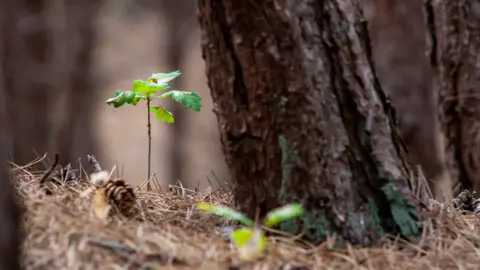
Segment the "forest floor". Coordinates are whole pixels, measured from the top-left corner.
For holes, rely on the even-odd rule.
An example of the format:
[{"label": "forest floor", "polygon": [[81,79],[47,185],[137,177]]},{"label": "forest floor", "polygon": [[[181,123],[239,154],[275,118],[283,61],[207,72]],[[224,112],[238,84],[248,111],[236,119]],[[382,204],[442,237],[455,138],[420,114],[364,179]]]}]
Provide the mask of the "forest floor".
[{"label": "forest floor", "polygon": [[453,212],[440,215],[438,210],[431,210],[432,218],[426,223],[423,237],[416,246],[397,239],[387,239],[371,248],[349,247],[342,249],[331,249],[328,242],[317,246],[296,242],[288,237],[270,237],[266,255],[256,263],[240,263],[235,250],[225,237],[216,232],[218,227],[228,224],[220,218],[195,210],[195,203],[206,202],[232,206],[232,194],[227,185],[215,190],[208,189],[202,192],[187,190],[181,187],[172,188],[168,191],[148,192],[136,189],[137,201],[141,219],[129,220],[114,217],[106,222],[96,218],[92,211],[91,196],[87,183],[73,187],[51,186],[52,194],[48,196],[40,192],[38,180],[42,172],[35,172],[30,163],[29,167],[13,166],[12,173],[19,194],[23,197],[26,210],[24,225],[26,236],[24,247],[26,269],[245,269],[431,269],[477,269],[480,264],[480,220],[478,216]]}]

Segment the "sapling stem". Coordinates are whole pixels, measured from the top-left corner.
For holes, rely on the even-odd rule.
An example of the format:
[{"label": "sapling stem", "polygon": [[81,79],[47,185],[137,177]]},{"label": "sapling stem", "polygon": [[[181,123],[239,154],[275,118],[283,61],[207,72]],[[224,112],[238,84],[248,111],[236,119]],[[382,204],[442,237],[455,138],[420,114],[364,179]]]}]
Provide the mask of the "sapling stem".
[{"label": "sapling stem", "polygon": [[148,97],[146,98],[147,102],[147,122],[148,142],[148,170],[147,177],[148,175],[147,182],[147,191],[151,191],[150,179],[151,175],[150,176],[151,170],[151,128],[150,109],[150,101],[151,101],[150,97]]}]

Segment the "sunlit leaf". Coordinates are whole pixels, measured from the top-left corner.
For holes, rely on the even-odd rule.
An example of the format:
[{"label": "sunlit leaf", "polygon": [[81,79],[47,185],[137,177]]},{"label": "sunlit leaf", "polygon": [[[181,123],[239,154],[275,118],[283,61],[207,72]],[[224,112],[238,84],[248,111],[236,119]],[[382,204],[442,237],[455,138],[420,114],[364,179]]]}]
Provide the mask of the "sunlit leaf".
[{"label": "sunlit leaf", "polygon": [[174,121],[174,117],[172,113],[164,108],[159,106],[154,106],[150,108],[150,112],[154,112],[157,119],[161,120],[168,123],[173,123]]},{"label": "sunlit leaf", "polygon": [[132,92],[139,93],[143,94],[145,96],[149,96],[158,92],[166,90],[169,86],[165,84],[159,84],[154,82],[141,80],[135,80],[132,88]]},{"label": "sunlit leaf", "polygon": [[189,92],[176,90],[171,90],[173,91],[166,92],[159,96],[161,98],[166,98],[170,97],[171,98],[175,101],[182,104],[183,106],[187,108],[191,108],[196,111],[200,111],[201,107],[201,98],[197,93],[193,92]]},{"label": "sunlit leaf", "polygon": [[302,206],[299,204],[287,204],[287,205],[280,207],[269,212],[266,218],[265,217],[264,225],[268,227],[270,227],[274,226],[280,222],[289,219],[302,215],[304,211]]},{"label": "sunlit leaf", "polygon": [[98,218],[104,221],[107,219],[110,209],[111,211],[111,206],[109,205],[106,196],[105,198],[104,189],[100,187],[97,191],[97,193],[93,196],[92,201],[92,205],[94,213]]},{"label": "sunlit leaf", "polygon": [[152,74],[150,78],[155,79],[157,84],[166,84],[170,81],[181,75],[181,72],[178,70],[170,73],[156,73]]},{"label": "sunlit leaf", "polygon": [[267,239],[262,230],[258,228],[253,229],[251,228],[240,228],[231,233],[231,239],[237,247],[238,248],[239,256],[243,260],[248,261],[252,261],[262,256],[266,248],[267,244]]},{"label": "sunlit leaf", "polygon": [[140,94],[130,91],[125,91],[117,90],[115,93],[115,97],[111,98],[106,101],[107,104],[113,104],[114,107],[117,108],[124,105],[125,104],[130,104],[135,106],[138,102],[139,101],[145,99],[146,97]]},{"label": "sunlit leaf", "polygon": [[216,205],[212,205],[207,203],[199,203],[198,205],[197,203],[197,208],[204,211],[220,216],[226,217],[240,222],[250,227],[254,225],[253,221],[248,218],[243,214],[231,208],[223,206]]}]

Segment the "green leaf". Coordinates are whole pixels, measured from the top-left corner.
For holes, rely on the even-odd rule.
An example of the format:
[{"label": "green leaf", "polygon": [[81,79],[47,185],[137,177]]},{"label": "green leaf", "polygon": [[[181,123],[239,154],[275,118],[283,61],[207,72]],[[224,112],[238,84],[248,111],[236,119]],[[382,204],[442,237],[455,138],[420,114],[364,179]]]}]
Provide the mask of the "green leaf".
[{"label": "green leaf", "polygon": [[164,98],[170,97],[175,101],[182,104],[183,106],[187,108],[191,108],[196,111],[200,111],[201,107],[201,98],[197,93],[193,92],[189,92],[176,90],[171,90],[173,91],[166,92],[158,97],[166,99]]},{"label": "green leaf", "polygon": [[242,260],[251,261],[261,256],[266,249],[267,243],[267,239],[262,230],[258,228],[240,228],[231,233],[230,237],[231,239],[237,247],[239,252],[239,256]]},{"label": "green leaf", "polygon": [[237,247],[240,247],[245,245],[252,236],[254,231],[254,229],[252,228],[243,227],[233,231],[230,235],[231,240],[232,240]]},{"label": "green leaf", "polygon": [[156,80],[158,84],[166,84],[170,81],[181,75],[181,72],[178,70],[170,73],[156,73],[152,74],[151,78]]},{"label": "green leaf", "polygon": [[264,225],[268,227],[271,227],[285,220],[293,218],[298,216],[303,215],[303,207],[299,204],[288,204],[279,208],[275,209],[268,213],[267,217],[265,218]]},{"label": "green leaf", "polygon": [[174,117],[172,113],[164,108],[159,106],[153,106],[150,108],[150,112],[154,112],[156,116],[156,119],[158,119],[168,123],[173,123],[174,121]]},{"label": "green leaf", "polygon": [[199,209],[219,216],[223,216],[240,222],[246,225],[251,227],[254,225],[253,221],[248,218],[243,214],[231,208],[223,206],[216,205],[212,205],[207,203],[201,203],[197,204],[197,209]]},{"label": "green leaf", "polygon": [[160,84],[148,81],[140,80],[135,80],[132,89],[132,91],[137,93],[141,93],[146,96],[149,96],[158,92],[166,90],[169,86],[166,84]]},{"label": "green leaf", "polygon": [[140,94],[130,91],[125,91],[117,90],[115,93],[115,97],[108,99],[106,102],[108,105],[113,104],[114,108],[117,108],[124,105],[125,104],[130,104],[135,106],[138,102],[138,101],[146,99],[146,97]]}]

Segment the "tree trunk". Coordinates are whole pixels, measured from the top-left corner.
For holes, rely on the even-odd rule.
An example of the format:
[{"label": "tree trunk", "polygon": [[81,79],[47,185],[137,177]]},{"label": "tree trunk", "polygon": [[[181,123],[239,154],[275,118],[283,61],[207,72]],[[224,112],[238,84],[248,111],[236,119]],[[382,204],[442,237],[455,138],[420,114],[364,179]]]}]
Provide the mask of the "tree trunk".
[{"label": "tree trunk", "polygon": [[51,44],[48,38],[47,21],[47,15],[45,11],[48,5],[47,1],[40,0],[35,2],[20,1],[1,1],[2,10],[1,23],[1,45],[2,49],[0,57],[1,69],[0,86],[5,98],[7,128],[9,130],[8,139],[13,160],[20,164],[25,164],[33,160],[36,156],[34,150],[41,155],[46,152],[48,147],[46,141],[49,135],[50,126],[48,116],[48,97],[51,90],[51,84],[54,80],[51,75],[51,60],[48,56]]},{"label": "tree trunk", "polygon": [[[15,195],[16,193],[8,175],[7,166],[8,150],[10,150],[11,142],[7,137],[7,126],[5,120],[5,109],[6,107],[4,95],[5,93],[0,91],[0,197],[2,201],[0,205],[0,270],[21,270],[21,255],[22,251],[21,247],[23,238],[21,231],[22,223],[23,210],[20,203],[20,200],[16,200]],[[4,15],[0,10],[0,19]]]},{"label": "tree trunk", "polygon": [[294,234],[306,229],[306,237],[316,243],[324,240],[326,235],[334,233],[350,243],[366,245],[377,240],[385,233],[400,234],[413,241],[420,233],[417,203],[413,198],[409,181],[417,181],[410,168],[406,153],[395,125],[393,109],[380,88],[372,65],[368,32],[357,0],[311,0],[271,1],[199,0],[198,18],[202,31],[202,46],[208,80],[220,129],[224,154],[234,182],[235,200],[242,211],[253,217],[258,205],[261,217],[269,210],[289,202],[301,202],[308,211],[297,224],[285,223],[281,228]]},{"label": "tree trunk", "polygon": [[96,153],[97,145],[93,132],[94,103],[98,96],[93,80],[91,67],[92,67],[93,52],[96,39],[95,21],[97,13],[101,6],[102,0],[78,0],[80,1],[63,2],[56,4],[59,9],[55,10],[58,25],[64,25],[65,27],[56,29],[56,45],[59,46],[56,51],[56,61],[57,74],[63,74],[58,80],[59,88],[64,96],[63,102],[59,102],[59,111],[62,116],[57,123],[55,138],[53,142],[55,149],[60,152],[60,163],[73,162],[80,157],[84,157],[88,154]]},{"label": "tree trunk", "polygon": [[90,74],[91,54],[94,38],[94,27],[93,23],[98,0],[72,2],[57,1],[52,4],[47,1],[3,1],[10,7],[2,9],[6,11],[1,21],[2,51],[0,57],[2,73],[0,79],[0,90],[5,93],[6,103],[6,120],[9,133],[6,139],[10,143],[14,161],[20,164],[28,163],[36,157],[35,152],[41,155],[51,150],[59,152],[62,164],[77,159],[81,154],[92,153],[95,148],[92,136],[92,104],[95,97],[95,90],[90,83]]},{"label": "tree trunk", "polygon": [[[22,250],[21,248],[23,237],[21,233],[23,210],[19,200],[15,200],[15,191],[13,185],[10,180],[7,165],[8,154],[12,149],[12,138],[10,135],[11,126],[7,120],[7,101],[5,88],[0,83],[0,197],[3,203],[0,203],[0,270],[21,270],[21,256]],[[5,25],[6,12],[10,6],[0,1],[1,4],[4,4],[0,10],[0,36],[9,25]],[[0,60],[5,54],[4,47],[0,46]],[[0,76],[3,76],[3,66],[0,66]]]},{"label": "tree trunk", "polygon": [[480,92],[480,60],[478,56],[480,52],[480,4],[475,1],[436,1],[426,0],[424,5],[428,30],[429,55],[430,63],[434,70],[439,102],[439,115],[443,135],[445,139],[445,150],[447,161],[447,165],[454,181],[462,184],[463,188],[472,189],[480,193],[480,100],[479,96]]},{"label": "tree trunk", "polygon": [[[167,64],[169,72],[181,69],[182,59],[182,55],[187,44],[189,35],[195,28],[195,21],[191,19],[195,16],[195,3],[189,0],[178,0],[174,1],[168,0],[158,2],[161,16],[166,17],[165,21],[167,30],[167,36],[166,38],[168,46]],[[185,109],[179,104],[171,104],[170,109],[175,118],[175,123],[171,127],[171,142],[169,146],[170,175],[168,184],[175,184],[178,180],[183,182],[184,176],[183,169],[186,159],[183,145],[186,143],[184,137],[186,124]],[[171,83],[179,89],[183,86],[183,76],[181,76]]]},{"label": "tree trunk", "polygon": [[[448,191],[452,189],[451,182],[445,160],[444,147],[441,140],[439,124],[437,113],[437,101],[433,94],[432,83],[432,74],[426,53],[425,36],[426,32],[422,7],[422,1],[410,0],[371,0],[374,11],[370,21],[370,32],[372,40],[372,53],[379,80],[383,89],[392,99],[399,121],[399,128],[411,158],[414,163],[421,166],[427,179],[429,179],[430,187],[436,197],[440,197],[443,189]],[[448,193],[444,196],[451,200],[452,195]]]},{"label": "tree trunk", "polygon": [[[7,155],[5,141],[0,140],[0,198],[2,198],[2,202],[0,206],[0,270],[21,270],[21,250],[22,240],[21,229],[22,225],[21,223],[23,211],[20,208],[15,196],[16,193],[7,172]],[[0,128],[4,128],[3,123],[0,119]]]}]

